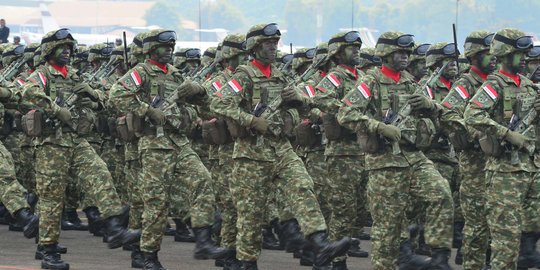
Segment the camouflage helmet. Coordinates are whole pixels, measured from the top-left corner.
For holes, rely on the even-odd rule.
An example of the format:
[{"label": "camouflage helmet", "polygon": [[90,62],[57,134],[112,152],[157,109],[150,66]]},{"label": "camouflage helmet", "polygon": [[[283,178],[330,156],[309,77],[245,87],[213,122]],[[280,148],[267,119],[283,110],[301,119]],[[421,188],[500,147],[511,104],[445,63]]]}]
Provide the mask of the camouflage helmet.
[{"label": "camouflage helmet", "polygon": [[395,31],[388,31],[390,32],[385,32],[381,34],[377,41],[375,48],[375,55],[382,58],[394,52],[399,51],[404,51],[412,53],[415,44],[414,40],[414,36],[409,34],[405,34],[401,32]]},{"label": "camouflage helmet", "polygon": [[250,51],[258,44],[265,40],[272,39],[280,39],[281,33],[277,24],[275,23],[268,24],[258,24],[251,27],[248,31],[246,35],[246,49]]},{"label": "camouflage helmet", "polygon": [[183,63],[189,60],[194,60],[200,62],[201,58],[201,54],[200,49],[196,48],[182,48],[180,49],[174,53],[174,66],[178,67]]},{"label": "camouflage helmet", "polygon": [[409,58],[409,63],[420,60],[425,60],[427,51],[431,45],[432,44],[426,43],[422,43],[424,44],[415,45],[411,54]]},{"label": "camouflage helmet", "polygon": [[216,47],[215,59],[222,59],[222,52],[223,42],[219,42],[217,48]]},{"label": "camouflage helmet", "polygon": [[490,45],[493,39],[494,34],[487,31],[480,30],[476,31],[470,33],[465,40],[464,47],[464,56],[468,58],[473,56],[476,54],[490,49]]},{"label": "camouflage helmet", "polygon": [[326,42],[322,42],[318,44],[316,48],[316,55],[314,59],[314,62],[318,62],[320,61],[328,55],[328,43]]},{"label": "camouflage helmet", "polygon": [[156,29],[147,33],[147,34],[143,39],[143,53],[146,54],[150,53],[155,47],[162,45],[168,45],[174,48],[177,37],[175,31],[163,29]]},{"label": "camouflage helmet", "polygon": [[460,55],[458,59],[459,70],[461,74],[462,73],[467,72],[470,68],[470,63],[468,59],[465,55]]},{"label": "camouflage helmet", "polygon": [[9,45],[5,47],[2,53],[2,63],[4,67],[6,67],[16,60],[23,56],[25,48],[25,47],[26,46],[22,45],[9,44]]},{"label": "camouflage helmet", "polygon": [[76,42],[67,28],[62,28],[62,29],[51,31],[44,35],[41,41],[41,53],[42,61],[45,61],[48,56],[51,55],[58,46],[66,44],[70,46],[72,52],[74,51],[76,46]]},{"label": "camouflage helmet", "polygon": [[221,52],[221,57],[224,59],[229,59],[234,57],[244,52],[246,52],[247,48],[245,35],[241,34],[228,34],[223,41]]},{"label": "camouflage helmet", "polygon": [[23,58],[24,56],[27,59],[31,59],[34,55],[35,51],[37,50],[40,45],[39,43],[30,43],[25,47],[24,54]]},{"label": "camouflage helmet", "polygon": [[345,32],[340,32],[332,36],[328,43],[328,56],[331,57],[335,55],[341,48],[350,45],[357,45],[362,46],[362,42],[359,31],[343,31]]},{"label": "camouflage helmet", "polygon": [[364,68],[372,66],[379,66],[383,63],[380,57],[374,55],[375,53],[375,49],[373,48],[362,48],[360,52],[360,57],[361,59],[359,64],[358,65],[359,68]]},{"label": "camouflage helmet", "polygon": [[113,48],[106,44],[95,44],[89,47],[88,62],[92,62],[98,60],[108,60],[110,57],[113,50]]},{"label": "camouflage helmet", "polygon": [[297,49],[295,53],[293,54],[292,69],[295,70],[305,64],[311,64],[316,54],[316,48],[299,48],[301,49]]},{"label": "camouflage helmet", "polygon": [[121,46],[117,46],[112,50],[110,58],[112,59],[109,61],[113,61],[113,63],[123,62],[124,60],[124,53],[126,53],[129,55],[129,53],[130,50],[129,45],[126,51],[127,52],[124,52],[124,47],[122,44]]},{"label": "camouflage helmet", "polygon": [[526,57],[526,61],[540,60],[540,47],[538,44],[537,46],[533,46],[527,53]]},{"label": "camouflage helmet", "polygon": [[525,33],[517,29],[510,28],[506,28],[497,32],[493,38],[490,48],[490,54],[497,56],[503,56],[512,53],[516,51],[527,51],[533,47],[533,40],[531,36],[526,36]]},{"label": "camouflage helmet", "polygon": [[138,33],[133,39],[132,43],[129,45],[128,46],[130,49],[130,53],[135,55],[139,55],[143,54],[143,40],[146,36],[149,33],[145,32],[140,32],[142,33]]},{"label": "camouflage helmet", "polygon": [[[443,59],[454,58],[456,57],[455,45],[454,43],[440,42],[438,43],[432,44],[429,48],[426,53],[426,65],[427,67],[431,67]],[[457,53],[459,54],[459,50]]]},{"label": "camouflage helmet", "polygon": [[89,52],[89,46],[88,46],[85,44],[79,44],[77,47],[77,49],[74,55],[74,59],[73,62],[74,64],[77,63],[81,62],[86,61],[88,60]]},{"label": "camouflage helmet", "polygon": [[42,46],[38,47],[34,53],[33,62],[33,66],[36,67],[40,65],[44,62],[44,58],[41,57],[41,47]]},{"label": "camouflage helmet", "polygon": [[214,60],[216,56],[217,47],[210,47],[206,49],[201,59],[201,65],[206,66],[210,65]]}]

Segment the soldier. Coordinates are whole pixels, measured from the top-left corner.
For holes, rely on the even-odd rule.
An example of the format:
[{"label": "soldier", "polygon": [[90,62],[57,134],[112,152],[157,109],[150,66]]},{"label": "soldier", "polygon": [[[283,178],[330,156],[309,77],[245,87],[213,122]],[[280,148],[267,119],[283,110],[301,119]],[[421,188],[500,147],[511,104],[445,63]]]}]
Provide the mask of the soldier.
[{"label": "soldier", "polygon": [[[366,153],[365,165],[369,175],[367,190],[370,211],[374,221],[372,229],[372,262],[374,269],[394,269],[400,241],[401,226],[410,200],[418,200],[426,204],[426,240],[433,250],[431,264],[434,269],[450,269],[448,262],[450,255],[453,213],[452,199],[448,183],[435,168],[432,162],[426,158],[424,154],[416,148],[415,141],[411,135],[416,135],[416,124],[419,120],[416,114],[405,115],[403,107],[412,109],[415,113],[436,114],[441,108],[424,95],[415,93],[417,87],[412,76],[404,71],[408,63],[408,56],[412,52],[414,44],[413,36],[397,32],[385,32],[379,38],[376,45],[376,55],[382,58],[383,64],[382,68],[368,74],[358,82],[354,91],[349,91],[345,98],[333,105],[340,108],[337,117],[339,123],[349,129],[358,132],[358,136],[365,137],[358,142],[364,145]],[[398,112],[403,118],[399,126],[383,118],[390,118]],[[410,250],[410,243],[404,240],[401,244],[401,252],[405,254],[405,249]],[[410,266],[411,261],[404,260],[399,263]],[[421,269],[427,265],[423,263],[414,269]]]},{"label": "soldier", "polygon": [[415,46],[409,58],[409,64],[406,70],[412,75],[413,75],[416,81],[418,82],[428,74],[428,69],[426,65],[426,53],[429,48],[432,44],[424,43],[425,44],[415,45]]},{"label": "soldier", "polygon": [[[518,255],[520,251],[520,268],[535,267],[539,266],[535,249],[537,235],[540,230],[540,222],[538,213],[540,200],[537,195],[539,191],[539,171],[536,161],[539,152],[533,150],[537,136],[534,129],[524,134],[520,131],[514,131],[515,125],[521,130],[522,119],[534,110],[540,111],[540,102],[535,85],[527,78],[517,73],[525,67],[526,51],[533,47],[533,39],[518,29],[506,28],[496,33],[490,46],[490,54],[496,56],[501,65],[501,69],[489,76],[471,99],[465,111],[465,120],[467,124],[481,132],[480,145],[487,157],[486,169],[486,199],[487,221],[492,240],[491,245],[492,254],[491,269],[516,269]],[[521,247],[519,240],[521,234]]]},{"label": "soldier", "polygon": [[201,64],[201,53],[199,49],[195,48],[182,48],[174,53],[174,66],[183,74],[191,75],[195,73],[199,68]]},{"label": "soldier", "polygon": [[[367,178],[364,172],[364,151],[357,142],[356,133],[344,129],[337,123],[335,116],[339,108],[336,104],[350,91],[354,88],[355,83],[360,79],[360,75],[355,66],[360,63],[360,50],[362,43],[359,33],[355,31],[335,33],[328,43],[328,58],[337,65],[315,86],[319,92],[313,98],[316,107],[322,111],[322,121],[328,143],[325,147],[325,152],[327,167],[327,175],[331,177],[330,183],[330,203],[332,207],[332,216],[328,222],[331,238],[335,240],[345,236],[352,236],[352,225],[356,222],[357,214],[357,198],[362,197],[358,192],[366,184]],[[346,257],[340,257],[333,261],[333,270],[347,269]]]},{"label": "soldier", "polygon": [[382,64],[380,57],[374,55],[375,50],[373,49],[375,48],[362,48],[360,51],[360,59],[361,57],[360,64],[356,67],[359,68],[364,74],[366,73],[370,70],[381,66]]},{"label": "soldier", "polygon": [[76,54],[75,52],[74,57],[72,62],[72,66],[76,68],[79,72],[79,74],[83,74],[87,72],[90,66],[89,62],[88,61],[89,49],[87,45],[83,44],[78,44]]},{"label": "soldier", "polygon": [[[477,151],[481,148],[478,143],[478,132],[472,129],[465,131],[463,115],[467,102],[476,92],[496,67],[497,58],[489,54],[489,48],[494,34],[486,31],[474,31],[467,36],[464,46],[464,53],[471,65],[470,71],[462,75],[460,79],[455,82],[446,98],[441,103],[450,110],[443,115],[443,121],[448,121],[464,128],[460,130],[456,129],[451,132],[450,141],[458,153],[461,182],[459,193],[464,222],[462,251],[463,255],[463,268],[467,270],[482,269],[486,261],[486,253],[488,249],[488,242],[489,234],[485,208],[486,194],[486,181],[484,169],[486,160],[484,153]],[[460,135],[466,138],[465,144],[459,140]]]},{"label": "soldier", "polygon": [[[232,120],[231,133],[236,139],[233,155],[234,165],[231,181],[231,192],[236,201],[238,217],[237,250],[237,258],[243,262],[244,270],[258,269],[257,264],[261,242],[260,228],[264,221],[263,214],[272,182],[276,184],[284,194],[287,206],[291,207],[294,215],[299,221],[308,240],[313,247],[315,254],[314,266],[323,269],[329,269],[332,258],[345,254],[350,245],[350,238],[345,238],[335,244],[327,240],[326,225],[313,191],[313,183],[300,159],[294,152],[289,142],[280,133],[282,126],[274,123],[282,123],[279,106],[276,106],[282,96],[284,102],[303,100],[299,93],[294,90],[283,91],[287,83],[284,74],[273,65],[276,58],[277,44],[281,34],[277,25],[272,23],[256,25],[250,28],[247,34],[247,49],[254,59],[247,64],[240,66],[230,81],[226,84],[212,101],[211,110]],[[269,108],[271,116],[257,113],[261,106],[275,106]]]},{"label": "soldier", "polygon": [[[185,106],[186,101],[195,102],[205,97],[204,89],[188,82],[180,87],[184,80],[178,70],[169,64],[176,39],[176,32],[157,28],[148,33],[143,40],[143,52],[150,58],[133,68],[112,87],[110,95],[111,101],[122,114],[131,114],[144,123],[141,128],[136,130],[140,137],[138,147],[142,165],[142,172],[140,182],[144,201],[143,230],[141,241],[141,250],[144,254],[144,269],[163,269],[157,255],[163,236],[163,229],[167,221],[168,205],[167,195],[170,185],[186,185],[190,192],[191,214],[192,226],[196,236],[196,244],[194,255],[196,259],[213,259],[225,256],[227,251],[216,247],[211,238],[211,225],[213,221],[214,203],[213,191],[210,185],[210,174],[190,146],[183,127],[176,125],[183,115],[176,112]],[[164,112],[155,103],[160,99],[174,99],[174,101],[165,106],[176,106],[166,120]],[[148,121],[143,121],[147,117]]]},{"label": "soldier", "polygon": [[540,46],[534,46],[527,54],[526,60],[527,64],[525,75],[526,73],[529,79],[530,79],[536,84],[540,83]]},{"label": "soldier", "polygon": [[[94,89],[81,82],[74,69],[67,65],[76,42],[66,28],[47,33],[43,38],[41,44],[41,57],[46,63],[38,68],[30,76],[24,87],[23,98],[25,103],[33,105],[41,110],[55,127],[49,125],[39,134],[34,126],[27,127],[27,131],[33,131],[32,135],[38,135],[36,153],[36,174],[37,192],[40,198],[39,212],[41,220],[39,226],[39,244],[43,246],[45,255],[42,261],[42,268],[69,269],[69,265],[60,259],[60,254],[56,251],[59,238],[59,224],[66,184],[71,179],[79,179],[80,183],[89,196],[94,200],[102,213],[110,247],[115,248],[127,243],[137,241],[140,235],[136,232],[127,232],[120,224],[121,215],[125,212],[113,186],[111,177],[106,166],[86,140],[80,135],[88,131],[88,120],[85,116],[91,117],[92,112],[101,106]],[[59,105],[54,101],[59,101],[74,93],[85,96],[72,105],[73,111],[79,115],[78,121],[74,121],[70,109]],[[41,117],[34,114],[38,111],[34,110],[26,117]]]},{"label": "soldier", "polygon": [[309,67],[313,62],[313,58],[315,57],[316,53],[316,49],[314,48],[303,48],[299,49],[293,54],[292,69],[295,76],[299,76],[303,74]]}]

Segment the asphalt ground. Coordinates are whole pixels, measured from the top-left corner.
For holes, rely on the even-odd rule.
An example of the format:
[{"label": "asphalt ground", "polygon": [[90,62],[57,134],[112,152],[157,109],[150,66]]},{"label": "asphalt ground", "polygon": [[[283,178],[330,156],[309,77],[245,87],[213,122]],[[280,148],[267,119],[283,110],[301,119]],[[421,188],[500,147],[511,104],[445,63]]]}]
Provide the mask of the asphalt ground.
[{"label": "asphalt ground", "polygon": [[[109,250],[100,238],[83,231],[62,231],[60,243],[68,247],[68,254],[62,254],[62,259],[71,264],[69,269],[98,270],[110,270],[131,269],[130,252],[119,249]],[[13,232],[8,230],[8,226],[0,225],[0,270],[30,270],[41,269],[39,261],[34,259],[36,245],[33,239],[25,239],[21,232]],[[184,243],[174,242],[174,238],[170,236],[165,236],[159,256],[160,260],[165,267],[170,270],[212,270],[223,269],[214,266],[214,260],[196,260],[192,258],[194,243]],[[294,259],[292,254],[279,251],[263,250],[258,264],[260,270],[311,270],[311,267],[299,266],[299,259]],[[372,269],[369,258],[348,258],[348,265],[350,270],[367,270]],[[362,241],[361,245],[362,249],[370,251],[371,247],[371,241]],[[461,270],[462,267],[453,266],[455,270]]]}]

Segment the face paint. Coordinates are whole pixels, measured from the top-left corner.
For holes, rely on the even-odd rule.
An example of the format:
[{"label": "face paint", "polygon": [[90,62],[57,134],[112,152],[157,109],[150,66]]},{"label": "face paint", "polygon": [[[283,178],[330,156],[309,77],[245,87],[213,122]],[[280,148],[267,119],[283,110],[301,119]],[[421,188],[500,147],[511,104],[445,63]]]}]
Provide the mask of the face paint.
[{"label": "face paint", "polygon": [[162,64],[170,63],[170,62],[172,59],[173,54],[173,50],[172,46],[160,46],[156,48],[153,53],[156,56],[154,60]]},{"label": "face paint", "polygon": [[506,55],[506,56],[503,60],[503,65],[509,73],[516,74],[524,70],[526,65],[525,60],[525,53],[523,52],[518,52],[520,51]]},{"label": "face paint", "polygon": [[496,70],[497,64],[497,60],[496,56],[490,55],[487,51],[482,53],[477,56],[480,70],[486,74],[490,74]]},{"label": "face paint", "polygon": [[391,54],[386,57],[385,57],[387,66],[393,70],[397,71],[401,71],[405,70],[408,65],[409,61],[409,53],[406,51],[396,51]]},{"label": "face paint", "polygon": [[420,79],[428,74],[428,71],[425,60],[422,59],[420,60],[415,61],[408,66],[407,70],[414,76],[416,80],[420,80]]},{"label": "face paint", "polygon": [[359,64],[360,64],[361,60],[360,53],[360,47],[362,46],[356,45],[350,45],[343,48],[342,54],[343,64],[350,66],[355,66]]},{"label": "face paint", "polygon": [[442,60],[441,65],[442,66],[448,63],[448,64],[442,74],[442,76],[446,78],[447,79],[453,79],[458,76],[457,64],[455,60],[447,58]]},{"label": "face paint", "polygon": [[70,53],[71,55],[70,47],[67,45],[61,45],[54,50],[52,61],[53,59],[54,63],[60,66],[64,66],[69,63],[70,59]]},{"label": "face paint", "polygon": [[255,51],[255,55],[257,60],[265,64],[270,64],[274,62],[277,56],[277,46],[278,40],[276,39],[268,39],[270,40],[265,40],[258,46],[257,47]]}]

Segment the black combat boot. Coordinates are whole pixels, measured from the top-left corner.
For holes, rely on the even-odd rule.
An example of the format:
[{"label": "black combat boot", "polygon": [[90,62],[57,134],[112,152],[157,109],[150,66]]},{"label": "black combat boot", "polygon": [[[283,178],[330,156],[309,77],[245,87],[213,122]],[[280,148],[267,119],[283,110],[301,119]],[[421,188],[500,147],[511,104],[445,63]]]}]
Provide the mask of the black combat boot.
[{"label": "black combat boot", "polygon": [[356,238],[352,238],[351,245],[351,246],[348,251],[347,254],[349,257],[355,257],[366,258],[370,255],[369,254],[368,252],[361,249],[360,244],[360,240]]},{"label": "black combat boot", "polygon": [[452,247],[455,248],[461,248],[462,244],[463,236],[464,221],[456,221],[458,222],[454,222],[453,231],[453,236]]},{"label": "black combat boot", "polygon": [[[35,259],[38,260],[42,260],[44,256],[44,247],[41,245],[37,245],[36,251],[35,254]],[[68,253],[67,252],[67,247],[57,244],[55,245],[57,253],[64,254]]]},{"label": "black combat boot", "polygon": [[144,266],[144,261],[145,263],[143,252],[141,252],[140,247],[136,245],[134,245],[132,249],[131,256],[131,267],[133,268],[142,269]]},{"label": "black combat boot", "polygon": [[175,231],[170,224],[168,220],[167,221],[164,231],[164,235],[167,236],[173,236],[175,235]]},{"label": "black combat boot", "polygon": [[144,254],[144,264],[143,269],[146,270],[165,270],[167,269],[163,267],[159,261],[157,254],[157,251],[153,252],[149,252],[151,253],[146,252],[142,253]]},{"label": "black combat boot", "polygon": [[300,230],[299,224],[296,219],[292,219],[281,223],[281,231],[280,242],[284,240],[285,248],[286,252],[293,253],[293,252],[301,250],[305,244],[305,239]]},{"label": "black combat boot", "polygon": [[332,262],[332,270],[348,270],[347,264],[345,259],[344,261]]},{"label": "black combat boot", "polygon": [[400,252],[398,258],[398,270],[422,270],[427,269],[430,265],[430,258],[426,256],[420,256],[415,254],[411,244],[410,240],[406,239],[400,243]]},{"label": "black combat boot", "polygon": [[0,225],[9,225],[9,223],[6,219],[7,216],[10,215],[8,212],[7,208],[5,207],[3,203],[0,202]]},{"label": "black combat boot", "polygon": [[433,248],[432,251],[432,256],[430,270],[452,270],[452,269],[449,265],[448,261],[450,257],[451,252],[449,249],[445,248]]},{"label": "black combat boot", "polygon": [[244,270],[258,270],[257,261],[242,261],[243,269]]},{"label": "black combat boot", "polygon": [[456,265],[462,265],[463,263],[463,254],[461,250],[461,247],[457,249],[455,259],[454,261]]},{"label": "black combat boot", "polygon": [[196,242],[196,246],[194,252],[194,258],[199,260],[210,259],[215,259],[224,258],[228,255],[228,250],[219,247],[215,245],[211,238],[211,229],[210,225],[205,227],[197,228],[192,228],[195,234]]},{"label": "black combat boot", "polygon": [[281,250],[279,241],[275,236],[272,230],[271,224],[263,228],[263,230],[262,235],[263,233],[262,247],[263,249],[274,250]]},{"label": "black combat boot", "polygon": [[223,270],[243,270],[242,265],[242,264],[236,257],[236,250],[229,250],[227,257],[224,260]]},{"label": "black combat boot", "polygon": [[139,241],[141,236],[141,231],[139,230],[130,231],[122,226],[122,214],[117,216],[112,216],[106,219],[105,222],[106,233],[107,237],[108,247],[112,249],[121,247],[127,244],[131,244]]},{"label": "black combat boot", "polygon": [[19,232],[23,232],[24,230],[24,226],[21,222],[20,224],[15,217],[17,216],[15,215],[6,214],[5,219],[9,224],[8,230],[11,231]]},{"label": "black combat boot", "polygon": [[32,213],[31,213],[30,209],[26,208],[24,208],[19,210],[15,213],[15,217],[18,223],[22,225],[23,227],[24,236],[27,238],[33,238],[37,236],[39,227],[39,220],[37,216]]},{"label": "black combat boot", "polygon": [[301,267],[302,266],[313,266],[314,257],[315,255],[313,251],[313,248],[308,244],[307,243],[301,251],[300,262]]},{"label": "black combat boot", "polygon": [[93,206],[86,208],[83,210],[85,213],[87,217],[89,226],[89,232],[93,234],[95,236],[102,237],[103,235],[102,229],[103,229],[104,222],[99,211],[97,207]]},{"label": "black combat boot", "polygon": [[82,222],[79,217],[76,210],[69,210],[65,211],[65,214],[67,221],[73,224],[73,230],[82,231],[87,231],[88,229],[88,225],[83,223]]},{"label": "black combat boot", "polygon": [[24,196],[32,211],[33,212],[35,212],[35,206],[37,205],[38,199],[37,195],[35,193],[31,192],[26,192],[25,191]]},{"label": "black combat boot", "polygon": [[518,260],[518,268],[535,268],[540,267],[540,255],[536,249],[536,243],[538,238],[536,233],[526,232],[522,232],[520,244],[520,252]]},{"label": "black combat boot", "polygon": [[48,245],[43,245],[44,256],[41,263],[41,268],[44,269],[66,270],[69,270],[69,264],[64,262],[61,258],[60,254],[57,251],[57,249],[56,244],[50,244]]},{"label": "black combat boot", "polygon": [[310,234],[307,239],[312,247],[315,254],[314,261],[314,267],[322,267],[329,266],[332,260],[336,257],[345,255],[349,249],[351,244],[351,240],[349,237],[345,237],[340,240],[335,242],[331,242],[328,240],[328,236],[326,232],[321,231]]},{"label": "black combat boot", "polygon": [[359,233],[355,238],[359,239],[360,240],[371,240],[371,238],[370,234],[367,233],[362,231],[362,232]]},{"label": "black combat boot", "polygon": [[173,219],[176,225],[176,229],[174,235],[174,241],[177,242],[195,242],[195,238],[193,236],[185,223],[180,219]]}]

